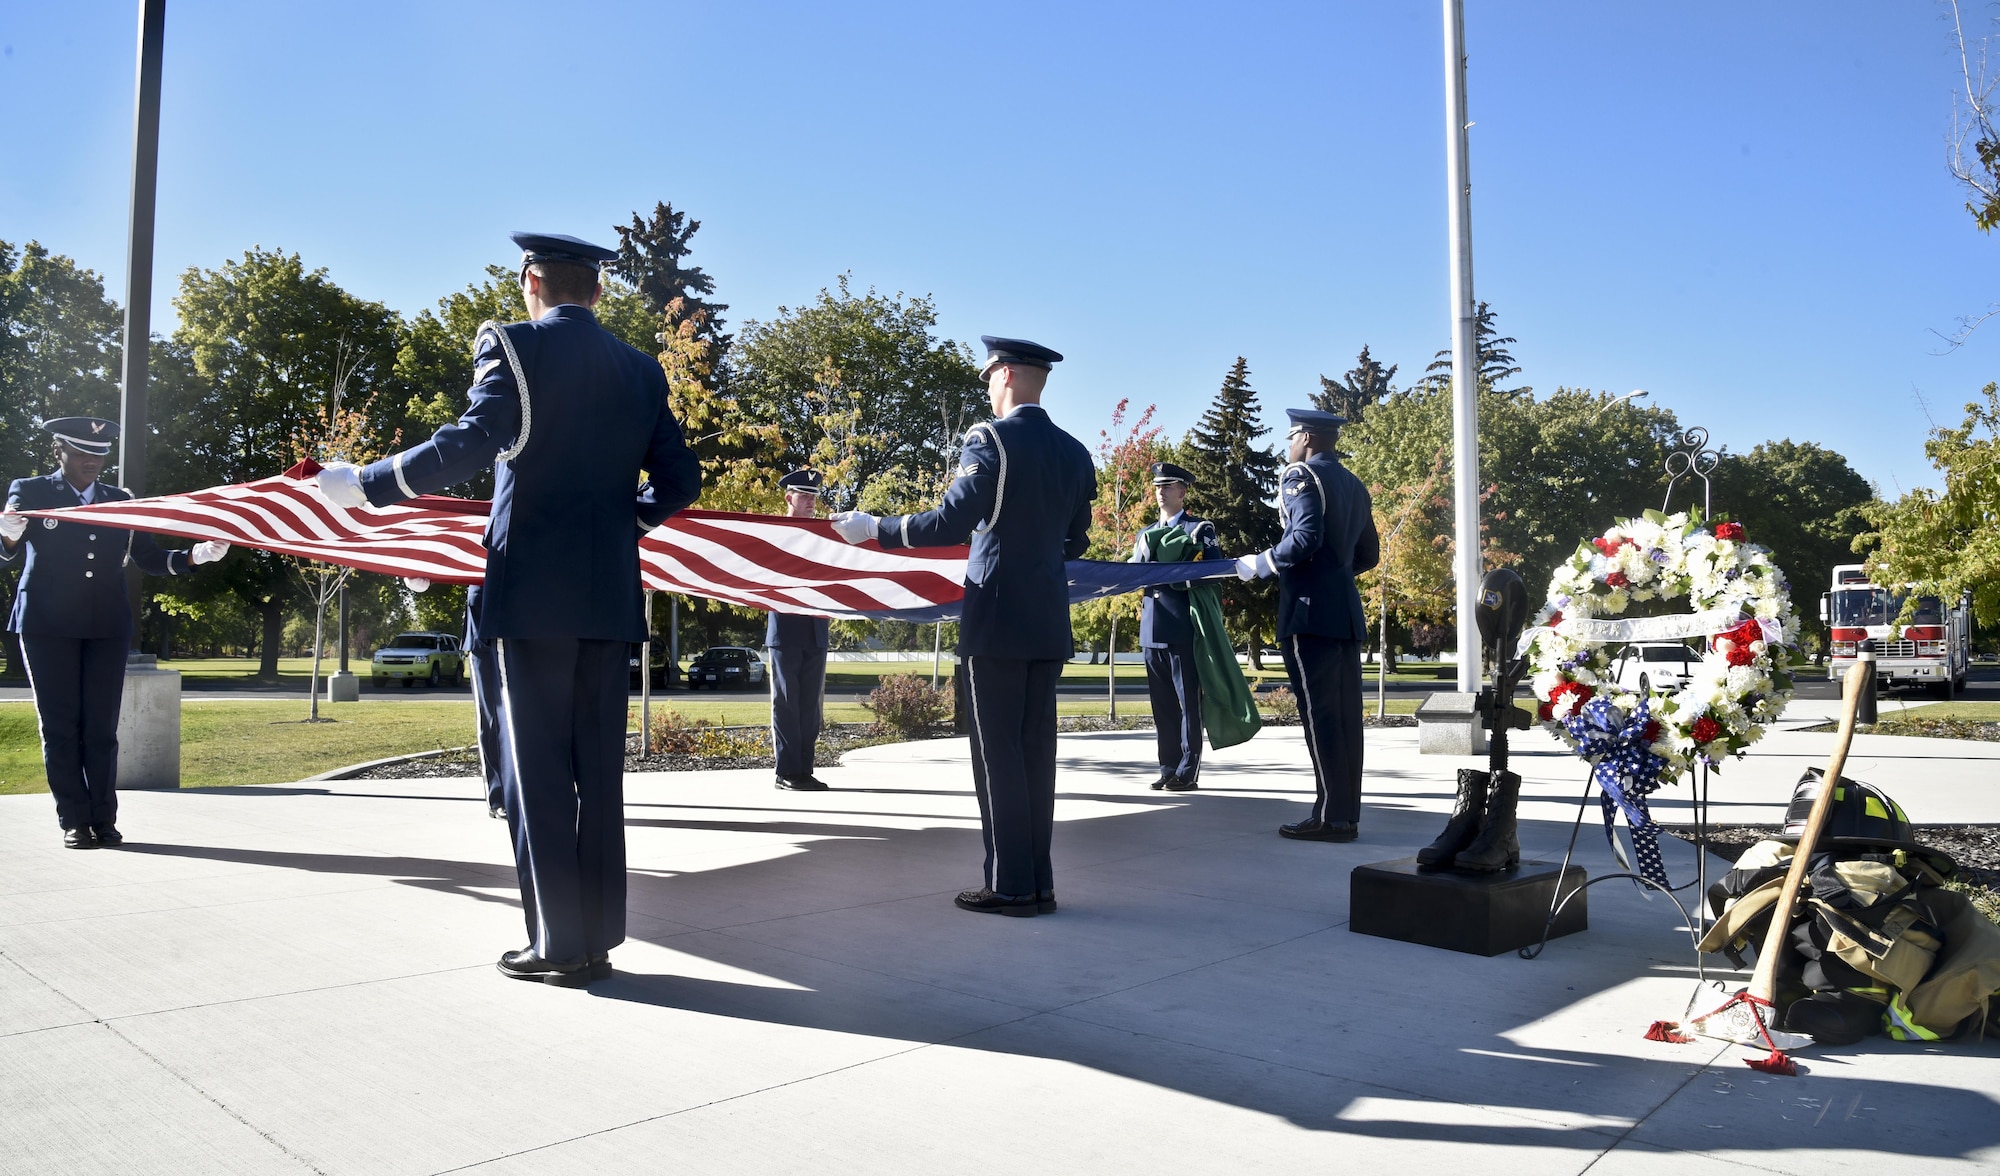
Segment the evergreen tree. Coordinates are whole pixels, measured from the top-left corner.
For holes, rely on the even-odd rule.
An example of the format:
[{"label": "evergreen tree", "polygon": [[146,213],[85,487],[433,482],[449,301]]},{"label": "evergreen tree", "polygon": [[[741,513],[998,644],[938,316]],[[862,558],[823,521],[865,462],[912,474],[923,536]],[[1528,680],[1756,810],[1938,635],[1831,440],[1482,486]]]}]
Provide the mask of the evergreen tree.
[{"label": "evergreen tree", "polygon": [[[1273,502],[1281,463],[1276,455],[1258,443],[1271,431],[1263,425],[1257,395],[1248,382],[1247,360],[1238,356],[1211,406],[1187,436],[1185,463],[1195,480],[1189,508],[1214,522],[1221,548],[1232,557],[1263,551],[1277,541],[1283,526]],[[1253,665],[1261,669],[1261,637],[1275,621],[1275,581],[1227,581],[1220,583],[1225,618],[1235,639],[1248,642]]]},{"label": "evergreen tree", "polygon": [[1321,390],[1311,397],[1316,408],[1341,415],[1351,423],[1358,423],[1368,407],[1385,398],[1391,391],[1391,382],[1398,369],[1397,365],[1384,366],[1372,357],[1368,347],[1364,345],[1357,359],[1356,366],[1345,373],[1341,379],[1333,380],[1323,375],[1319,377]]},{"label": "evergreen tree", "polygon": [[[1520,374],[1523,370],[1506,348],[1518,341],[1512,337],[1498,337],[1490,304],[1481,299],[1476,310],[1475,341],[1477,383],[1480,389],[1494,391],[1507,396],[1530,396],[1534,389],[1526,386],[1510,389],[1501,388],[1501,383]],[[1448,347],[1435,353],[1433,361],[1425,370],[1425,382],[1448,388],[1451,380],[1452,350]]]},{"label": "evergreen tree", "polygon": [[676,299],[682,300],[681,321],[698,323],[703,338],[715,340],[722,348],[727,346],[721,314],[729,306],[705,300],[714,292],[714,280],[699,267],[683,264],[691,251],[691,239],[702,224],[673,209],[670,203],[659,202],[648,220],[635,212],[629,226],[614,226],[619,238],[618,258],[613,267],[619,280],[636,291],[650,314],[661,317]]}]

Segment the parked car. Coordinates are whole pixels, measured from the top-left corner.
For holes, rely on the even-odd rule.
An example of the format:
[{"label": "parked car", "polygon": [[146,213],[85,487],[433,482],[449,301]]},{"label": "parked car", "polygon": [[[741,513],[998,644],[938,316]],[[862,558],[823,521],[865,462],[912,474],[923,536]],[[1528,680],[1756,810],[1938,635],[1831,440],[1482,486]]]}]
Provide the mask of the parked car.
[{"label": "parked car", "polygon": [[392,681],[400,680],[406,688],[421,680],[434,687],[444,684],[457,685],[464,681],[465,663],[458,636],[433,632],[411,632],[400,634],[373,654],[370,678],[377,689],[384,688]]},{"label": "parked car", "polygon": [[[668,685],[670,677],[670,652],[667,643],[655,640],[650,645],[651,684],[654,689],[663,689]],[[648,646],[640,644],[634,644],[629,647],[628,665],[630,687],[636,690],[640,684],[640,652]]]},{"label": "parked car", "polygon": [[1637,691],[1641,673],[1647,674],[1653,688],[1659,690],[1677,690],[1686,685],[1701,660],[1701,655],[1683,642],[1648,642],[1627,644],[1614,662],[1613,679],[1621,688]]},{"label": "parked car", "polygon": [[746,688],[764,684],[766,668],[756,651],[743,647],[721,646],[710,647],[697,656],[690,665],[687,675],[688,689],[697,689],[705,686],[720,689],[725,687]]}]

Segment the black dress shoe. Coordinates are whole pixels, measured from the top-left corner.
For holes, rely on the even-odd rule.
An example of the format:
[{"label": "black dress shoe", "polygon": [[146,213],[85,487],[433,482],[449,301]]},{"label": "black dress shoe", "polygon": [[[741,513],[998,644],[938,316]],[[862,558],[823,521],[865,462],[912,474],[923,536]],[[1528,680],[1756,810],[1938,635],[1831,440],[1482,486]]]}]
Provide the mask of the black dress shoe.
[{"label": "black dress shoe", "polygon": [[1171,771],[1163,770],[1160,776],[1150,786],[1152,790],[1160,790],[1171,787],[1177,782],[1178,777]]},{"label": "black dress shoe", "polygon": [[575,987],[589,981],[591,965],[588,961],[568,962],[555,962],[544,960],[530,948],[503,953],[496,966],[501,973],[511,978],[540,982],[561,986]]},{"label": "black dress shoe", "polygon": [[774,787],[779,790],[796,791],[819,791],[828,790],[828,785],[809,775],[805,777],[777,777]]},{"label": "black dress shoe", "polygon": [[588,980],[595,981],[607,979],[614,973],[608,956],[608,952],[591,954],[587,959]]},{"label": "black dress shoe", "polygon": [[1036,900],[1036,914],[1053,914],[1059,909],[1053,890],[1037,891]]},{"label": "black dress shoe", "polygon": [[114,825],[106,824],[92,827],[91,831],[98,845],[108,847],[113,847],[122,845],[124,838]]},{"label": "black dress shoe", "polygon": [[63,842],[65,847],[71,849],[92,849],[97,846],[92,832],[88,827],[64,828],[63,835]]},{"label": "black dress shoe", "polygon": [[1166,791],[1183,792],[1196,790],[1198,786],[1195,779],[1175,776],[1167,781],[1163,786]]},{"label": "black dress shoe", "polygon": [[505,819],[507,815],[506,811],[503,807],[496,805],[489,805],[489,817],[495,819]]},{"label": "black dress shoe", "polygon": [[[988,889],[961,892],[955,899],[955,905],[963,909],[983,913],[993,913],[1016,917],[1032,917],[1038,913],[1039,903],[1035,895],[1015,896],[998,894]],[[1053,894],[1049,901],[1053,906]]]},{"label": "black dress shoe", "polygon": [[1358,836],[1358,825],[1353,822],[1328,822],[1315,819],[1309,819],[1298,823],[1281,825],[1279,832],[1283,837],[1294,839],[1339,842],[1353,842]]}]

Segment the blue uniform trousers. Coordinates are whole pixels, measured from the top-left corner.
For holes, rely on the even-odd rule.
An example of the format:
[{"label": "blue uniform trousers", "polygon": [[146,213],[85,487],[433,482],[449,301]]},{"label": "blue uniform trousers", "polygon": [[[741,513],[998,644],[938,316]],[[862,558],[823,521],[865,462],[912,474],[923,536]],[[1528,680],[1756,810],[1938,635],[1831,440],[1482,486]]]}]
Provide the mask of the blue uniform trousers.
[{"label": "blue uniform trousers", "polygon": [[129,640],[126,636],[81,638],[22,633],[20,638],[38,716],[47,779],[56,804],[59,824],[65,829],[115,824],[118,806],[116,793],[117,733]]},{"label": "blue uniform trousers", "polygon": [[1064,662],[973,655],[964,660],[972,709],[971,744],[974,782],[980,809],[986,858],[985,885],[995,893],[1017,897],[1053,890],[1051,852],[1056,768],[1056,687]]},{"label": "blue uniform trousers", "polygon": [[495,652],[490,641],[476,644],[467,651],[472,663],[470,676],[477,718],[478,746],[488,808],[505,808],[503,777],[500,769],[504,761],[499,742],[499,726],[494,710],[500,695],[500,685]]},{"label": "blue uniform trousers", "polygon": [[808,646],[781,646],[770,649],[770,672],[775,775],[786,778],[803,778],[812,776],[816,744],[823,724],[822,702],[827,650]]},{"label": "blue uniform trousers", "polygon": [[481,718],[492,723],[508,824],[514,841],[523,911],[531,946],[543,959],[565,963],[608,951],[625,938],[626,870],[622,785],[628,694],[628,643],[623,640],[552,638],[498,638],[494,643],[498,696]]},{"label": "blue uniform trousers", "polygon": [[1282,642],[1283,655],[1292,691],[1296,697],[1318,789],[1311,817],[1326,822],[1359,822],[1363,761],[1361,650],[1359,641],[1296,634]]},{"label": "blue uniform trousers", "polygon": [[1198,778],[1203,735],[1202,690],[1192,645],[1180,647],[1147,647],[1144,651],[1149,695],[1156,732],[1160,767],[1191,783]]}]

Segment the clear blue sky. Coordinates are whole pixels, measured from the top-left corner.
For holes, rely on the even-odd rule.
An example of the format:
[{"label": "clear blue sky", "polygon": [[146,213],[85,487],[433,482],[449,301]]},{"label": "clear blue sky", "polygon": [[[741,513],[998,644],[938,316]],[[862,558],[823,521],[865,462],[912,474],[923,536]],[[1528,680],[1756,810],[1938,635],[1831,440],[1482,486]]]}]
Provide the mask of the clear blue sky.
[{"label": "clear blue sky", "polygon": [[[413,313],[513,257],[505,232],[530,227],[610,240],[610,224],[663,198],[702,221],[696,252],[735,323],[805,301],[845,269],[859,286],[935,295],[947,336],[1026,335],[1068,353],[1050,399],[1058,420],[1091,442],[1118,397],[1156,403],[1173,432],[1192,424],[1240,353],[1273,421],[1368,344],[1408,380],[1449,340],[1440,15],[1436,3],[669,3],[665,2],[257,4],[172,0],[168,16],[157,270],[163,329],[178,274],[260,245],[295,250],[352,291]],[[1886,492],[1935,482],[1920,448],[1929,422],[1956,423],[1962,402],[2000,371],[2000,319],[1948,356],[1934,333],[2000,299],[1992,241],[1974,231],[1943,162],[1956,74],[1946,7],[1924,2],[1626,4],[1468,0],[1476,282],[1536,388],[1641,389],[1738,451],[1769,438],[1811,439],[1843,452]],[[123,284],[136,23],[132,0],[10,1],[0,9],[0,239],[40,241]]]}]

